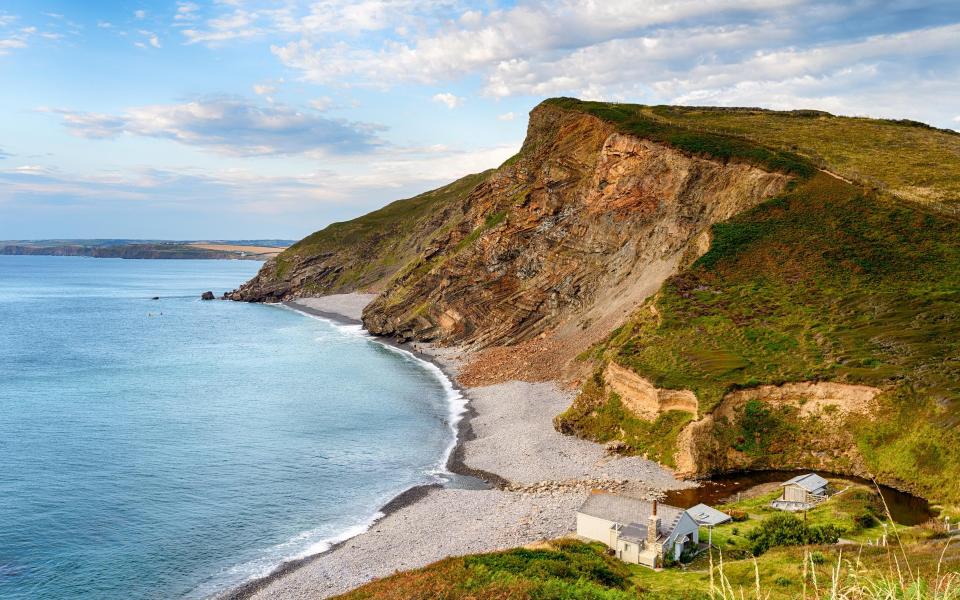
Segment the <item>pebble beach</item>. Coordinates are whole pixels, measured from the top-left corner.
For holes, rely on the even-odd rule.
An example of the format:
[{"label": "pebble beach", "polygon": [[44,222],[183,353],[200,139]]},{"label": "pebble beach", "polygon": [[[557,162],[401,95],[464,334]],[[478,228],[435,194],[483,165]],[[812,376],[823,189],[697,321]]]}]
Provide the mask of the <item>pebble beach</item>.
[{"label": "pebble beach", "polygon": [[[399,571],[421,567],[446,557],[516,547],[564,536],[574,532],[576,509],[593,489],[620,491],[644,497],[691,485],[676,480],[670,471],[641,457],[609,457],[602,445],[560,434],[554,428],[551,419],[569,406],[573,394],[550,383],[509,382],[461,390],[469,400],[467,420],[461,423],[459,445],[450,464],[451,471],[490,474],[498,486],[493,489],[459,489],[451,487],[425,487],[408,493],[384,509],[385,515],[365,532],[337,545],[328,551],[281,567],[272,576],[250,583],[226,596],[233,599],[316,599],[333,597],[370,581]],[[310,313],[355,323],[370,295],[346,294],[332,297],[298,300],[293,309],[311,308]],[[433,361],[453,380],[468,355],[457,349],[414,348],[419,356]]]}]

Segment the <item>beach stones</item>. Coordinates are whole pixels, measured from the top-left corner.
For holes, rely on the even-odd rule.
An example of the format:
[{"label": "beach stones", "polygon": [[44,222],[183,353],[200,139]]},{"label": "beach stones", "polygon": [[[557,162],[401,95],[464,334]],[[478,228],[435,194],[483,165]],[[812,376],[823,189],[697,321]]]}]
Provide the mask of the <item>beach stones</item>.
[{"label": "beach stones", "polygon": [[201,298],[203,300],[214,300],[215,296],[212,291],[207,291],[202,293]]}]

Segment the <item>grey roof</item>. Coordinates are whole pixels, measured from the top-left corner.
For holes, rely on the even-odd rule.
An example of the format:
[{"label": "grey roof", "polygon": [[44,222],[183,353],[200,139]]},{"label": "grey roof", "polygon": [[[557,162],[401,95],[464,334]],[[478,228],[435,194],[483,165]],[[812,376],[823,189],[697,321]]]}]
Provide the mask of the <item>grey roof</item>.
[{"label": "grey roof", "polygon": [[718,525],[732,520],[731,516],[702,503],[686,510],[698,524],[710,526]]},{"label": "grey roof", "polygon": [[[590,495],[579,509],[581,513],[615,522],[625,526],[643,526],[645,540],[646,526],[652,511],[652,502],[613,494],[599,493]],[[658,503],[657,510],[661,525],[661,533],[671,534],[685,510],[669,505]]]},{"label": "grey roof", "polygon": [[813,492],[823,488],[829,483],[825,479],[814,473],[809,473],[804,475],[800,475],[789,480],[781,484],[780,486],[797,485],[809,492]]},{"label": "grey roof", "polygon": [[647,538],[648,528],[646,524],[635,523],[631,523],[620,530],[619,538],[637,543],[641,543],[646,542]]}]

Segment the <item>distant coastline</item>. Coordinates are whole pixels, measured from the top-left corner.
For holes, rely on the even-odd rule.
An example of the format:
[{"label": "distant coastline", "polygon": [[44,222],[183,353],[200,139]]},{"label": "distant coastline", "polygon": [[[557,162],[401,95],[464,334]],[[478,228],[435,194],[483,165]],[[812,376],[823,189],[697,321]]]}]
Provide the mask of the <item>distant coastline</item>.
[{"label": "distant coastline", "polygon": [[294,242],[287,240],[218,240],[212,241],[190,240],[182,241],[106,239],[102,240],[20,240],[0,241],[0,255],[80,256],[98,258],[145,259],[205,259],[228,260],[253,260],[264,261],[277,255]]}]

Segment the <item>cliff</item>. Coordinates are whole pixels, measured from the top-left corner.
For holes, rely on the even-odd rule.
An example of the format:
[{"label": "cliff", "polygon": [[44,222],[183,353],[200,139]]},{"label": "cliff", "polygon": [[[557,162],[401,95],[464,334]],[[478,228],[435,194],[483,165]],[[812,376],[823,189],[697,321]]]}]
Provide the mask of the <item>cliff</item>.
[{"label": "cliff", "polygon": [[463,218],[430,249],[401,271],[364,313],[364,322],[373,333],[401,338],[471,345],[476,348],[511,345],[548,335],[558,344],[608,333],[640,302],[659,287],[665,278],[705,249],[710,226],[783,191],[790,177],[748,164],[692,156],[665,144],[622,133],[615,126],[594,116],[545,103],[532,111],[526,140],[518,155],[472,191],[462,203]]},{"label": "cliff", "polygon": [[[556,420],[559,430],[599,441],[615,441],[622,452],[645,454],[697,476],[733,469],[807,466],[866,475],[925,494],[954,499],[937,482],[960,476],[958,419],[960,334],[960,244],[956,216],[960,200],[960,136],[909,122],[844,118],[813,111],[661,107],[583,102],[565,98],[545,101],[531,112],[527,136],[518,154],[498,168],[315,233],[265,265],[258,277],[229,296],[240,300],[269,301],[358,290],[379,292],[362,317],[370,332],[397,338],[467,346],[475,352],[459,379],[468,386],[512,379],[559,380],[582,389],[573,406]],[[818,399],[821,381],[878,390],[868,409],[850,412]],[[785,384],[801,386],[789,398],[775,391]],[[765,390],[747,398],[740,390]]]}]

